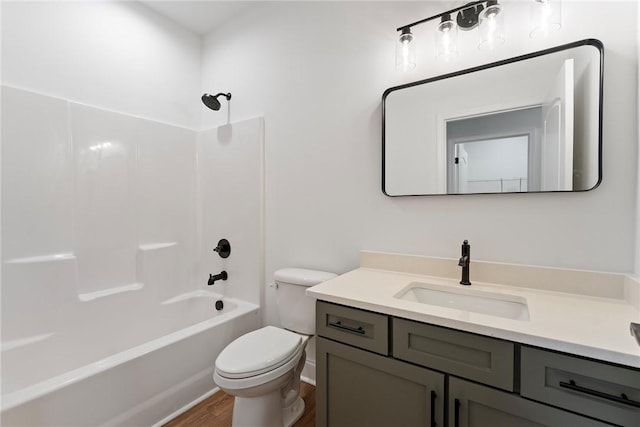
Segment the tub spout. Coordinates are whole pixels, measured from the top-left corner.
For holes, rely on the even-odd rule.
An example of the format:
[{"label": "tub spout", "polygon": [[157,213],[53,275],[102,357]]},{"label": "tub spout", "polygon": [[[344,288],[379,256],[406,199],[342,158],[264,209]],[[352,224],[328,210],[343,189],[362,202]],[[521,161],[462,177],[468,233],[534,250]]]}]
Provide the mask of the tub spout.
[{"label": "tub spout", "polygon": [[208,284],[209,286],[213,285],[216,281],[221,280],[226,280],[228,279],[228,275],[226,271],[222,271],[221,273],[214,275],[210,274],[210,279],[209,277]]}]

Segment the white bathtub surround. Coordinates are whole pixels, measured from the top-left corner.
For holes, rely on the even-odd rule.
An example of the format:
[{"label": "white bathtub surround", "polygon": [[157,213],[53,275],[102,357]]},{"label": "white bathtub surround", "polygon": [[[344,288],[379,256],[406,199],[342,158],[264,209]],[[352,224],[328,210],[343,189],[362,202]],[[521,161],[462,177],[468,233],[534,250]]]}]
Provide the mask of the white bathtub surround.
[{"label": "white bathtub surround", "polygon": [[[640,367],[640,349],[629,331],[629,323],[640,321],[640,310],[636,303],[640,283],[622,274],[546,268],[542,267],[471,261],[471,287],[460,286],[460,270],[457,259],[450,259],[369,252],[362,252],[360,268],[309,289],[308,294],[322,300],[448,327],[635,367]],[[530,318],[526,320],[506,318],[432,305],[396,298],[408,285],[415,282],[428,283],[444,289],[491,293],[526,301]]]},{"label": "white bathtub surround", "polygon": [[[264,136],[264,118],[256,117],[237,123],[228,123],[219,127],[198,132],[197,141],[198,183],[200,194],[198,211],[198,227],[203,237],[199,243],[205,278],[224,270],[230,275],[228,281],[218,281],[211,287],[217,292],[257,304],[262,300],[262,286],[235,286],[239,283],[264,283]],[[212,250],[221,237],[230,241],[231,255],[225,260]],[[224,105],[220,112],[208,111],[212,114],[224,114]]]},{"label": "white bathtub surround", "polygon": [[[151,425],[187,409],[212,391],[213,360],[226,344],[241,335],[260,327],[260,316],[258,306],[238,300],[225,299],[225,309],[212,316],[211,310],[217,295],[211,293],[173,303],[174,307],[164,307],[166,316],[196,323],[142,344],[13,392],[2,395],[2,425],[24,425],[35,426],[68,425],[86,426],[93,425]],[[40,346],[37,350],[49,354],[46,347]],[[83,349],[71,348],[69,356]],[[56,342],[50,341],[46,345],[55,346]]]},{"label": "white bathtub surround", "polygon": [[[153,424],[216,387],[211,378],[214,359],[224,346],[243,333],[259,327],[260,285],[262,281],[262,118],[200,132],[4,86],[2,90],[2,386],[2,423],[9,425],[48,425]],[[232,256],[224,261],[211,251],[221,237],[229,238],[233,246]],[[208,274],[228,270],[229,281],[208,288]],[[225,302],[225,309],[217,313],[213,305],[219,298]],[[87,411],[70,410],[73,400]],[[224,176],[214,176],[211,171],[223,171]]]}]

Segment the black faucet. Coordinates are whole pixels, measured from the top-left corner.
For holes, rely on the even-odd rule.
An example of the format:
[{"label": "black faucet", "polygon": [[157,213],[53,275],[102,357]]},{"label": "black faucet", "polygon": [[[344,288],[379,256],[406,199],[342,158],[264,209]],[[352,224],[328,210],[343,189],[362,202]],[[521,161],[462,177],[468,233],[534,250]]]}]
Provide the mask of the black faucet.
[{"label": "black faucet", "polygon": [[462,279],[460,282],[461,285],[472,285],[469,279],[470,261],[470,246],[467,239],[463,241],[462,248],[462,256],[460,257],[458,265],[462,267]]},{"label": "black faucet", "polygon": [[222,271],[221,273],[214,275],[210,274],[210,279],[209,277],[208,284],[209,286],[213,285],[216,281],[221,280],[226,280],[228,279],[228,275],[226,271]]}]

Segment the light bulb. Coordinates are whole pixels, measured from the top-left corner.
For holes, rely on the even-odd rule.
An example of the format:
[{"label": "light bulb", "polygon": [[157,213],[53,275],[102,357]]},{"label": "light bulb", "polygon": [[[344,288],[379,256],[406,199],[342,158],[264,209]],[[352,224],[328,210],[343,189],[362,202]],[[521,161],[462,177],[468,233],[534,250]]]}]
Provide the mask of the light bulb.
[{"label": "light bulb", "polygon": [[480,15],[480,29],[481,41],[478,47],[481,50],[492,50],[505,42],[504,31],[504,24],[502,8],[496,0],[489,0],[486,7]]},{"label": "light bulb", "polygon": [[415,46],[414,37],[411,33],[409,28],[403,28],[398,40],[396,48],[396,69],[402,71],[409,71],[415,68],[416,64],[415,59]]},{"label": "light bulb", "polygon": [[544,37],[548,36],[551,32],[559,30],[561,27],[561,5],[560,0],[536,0],[531,3],[530,10],[530,17],[531,21],[530,28],[530,38]]},{"label": "light bulb", "polygon": [[458,28],[451,18],[449,14],[442,15],[442,17],[436,33],[436,43],[437,49],[436,53],[437,57],[446,61],[450,60],[458,54],[457,40],[458,32]]}]

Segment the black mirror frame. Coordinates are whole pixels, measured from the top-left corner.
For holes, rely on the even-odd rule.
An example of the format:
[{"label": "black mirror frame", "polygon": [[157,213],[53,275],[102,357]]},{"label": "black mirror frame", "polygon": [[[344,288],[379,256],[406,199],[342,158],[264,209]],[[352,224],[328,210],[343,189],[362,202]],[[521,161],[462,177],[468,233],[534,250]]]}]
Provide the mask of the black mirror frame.
[{"label": "black mirror frame", "polygon": [[[471,68],[426,79],[408,83],[386,89],[383,93],[382,100],[382,193],[389,197],[445,196],[461,196],[476,195],[499,194],[525,194],[548,193],[563,193],[584,192],[593,190],[599,186],[602,181],[603,175],[603,163],[602,159],[603,151],[602,147],[603,105],[604,55],[604,45],[600,40],[590,38],[523,55]],[[578,47],[581,46],[592,46],[598,49],[600,56],[600,63],[598,119],[598,179],[596,183],[593,187],[582,190],[563,190],[522,192],[488,193],[448,194],[426,194],[404,195],[391,195],[386,192],[385,185],[385,118],[386,98],[390,93],[394,91],[463,75],[483,70],[529,59],[553,53]]]}]

